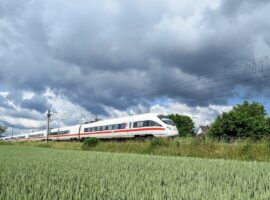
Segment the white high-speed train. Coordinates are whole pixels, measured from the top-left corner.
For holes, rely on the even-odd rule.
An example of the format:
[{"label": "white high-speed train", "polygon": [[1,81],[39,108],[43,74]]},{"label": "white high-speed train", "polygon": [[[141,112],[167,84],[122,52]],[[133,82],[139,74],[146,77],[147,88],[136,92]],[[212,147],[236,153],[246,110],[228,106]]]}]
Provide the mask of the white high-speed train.
[{"label": "white high-speed train", "polygon": [[[67,127],[57,128],[51,129],[48,138],[50,140],[82,140],[89,137],[93,137],[101,139],[123,138],[127,138],[158,137],[174,137],[179,135],[178,131],[174,123],[166,116],[153,113],[147,113],[149,114],[144,114],[126,117],[99,121],[72,126]],[[27,140],[47,140],[47,134],[46,130],[24,134],[16,135],[12,137],[10,136],[1,138],[1,140],[18,140],[22,141]]]}]

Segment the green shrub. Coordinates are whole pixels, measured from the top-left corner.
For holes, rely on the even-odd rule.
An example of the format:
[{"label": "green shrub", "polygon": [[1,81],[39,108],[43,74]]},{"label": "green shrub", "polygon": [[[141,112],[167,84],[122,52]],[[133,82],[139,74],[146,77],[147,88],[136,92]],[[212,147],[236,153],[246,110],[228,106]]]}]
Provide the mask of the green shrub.
[{"label": "green shrub", "polygon": [[[37,146],[47,148],[51,148],[52,146],[52,144],[48,142],[46,143],[42,143],[37,145]],[[21,144],[23,144],[22,142]]]},{"label": "green shrub", "polygon": [[179,148],[180,146],[180,141],[178,139],[176,142],[176,147]]},{"label": "green shrub", "polygon": [[248,141],[246,141],[240,148],[240,152],[243,154],[249,154],[247,153],[251,152],[252,148],[252,144]]},{"label": "green shrub", "polygon": [[161,138],[157,138],[157,139],[152,140],[150,146],[155,148],[156,147],[162,147],[160,146],[164,147],[168,147],[169,145],[169,141],[165,139]]},{"label": "green shrub", "polygon": [[89,138],[88,138],[85,140],[84,141],[82,147],[83,150],[86,150],[94,147],[98,145],[99,141],[97,138],[91,137]]},{"label": "green shrub", "polygon": [[231,111],[224,113],[216,118],[209,131],[209,135],[213,137],[220,138],[230,141],[230,138],[251,138],[254,140],[258,140],[262,138],[270,136],[270,118],[267,116],[266,111],[263,105],[257,102],[249,103],[245,101],[241,104],[233,107]]},{"label": "green shrub", "polygon": [[264,140],[264,144],[265,143],[268,150],[270,150],[270,139],[269,138],[265,138]]},{"label": "green shrub", "polygon": [[194,122],[193,122],[191,117],[183,115],[177,114],[173,114],[168,116],[176,125],[178,130],[181,137],[186,136],[194,136]]},{"label": "green shrub", "polygon": [[16,143],[9,141],[0,141],[0,145],[12,145]]}]

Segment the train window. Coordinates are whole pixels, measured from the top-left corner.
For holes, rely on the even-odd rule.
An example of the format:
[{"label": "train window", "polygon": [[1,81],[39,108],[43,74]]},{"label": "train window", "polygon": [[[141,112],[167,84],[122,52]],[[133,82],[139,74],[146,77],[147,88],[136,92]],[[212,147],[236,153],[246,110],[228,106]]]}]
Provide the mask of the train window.
[{"label": "train window", "polygon": [[162,126],[156,122],[152,121],[149,121],[149,126]]},{"label": "train window", "polygon": [[106,126],[102,126],[102,131],[106,130]]},{"label": "train window", "polygon": [[125,129],[126,127],[126,123],[121,124],[117,125],[119,126],[119,129]]},{"label": "train window", "polygon": [[64,131],[59,131],[59,134],[69,134],[70,132],[70,130],[62,130]]},{"label": "train window", "polygon": [[120,128],[120,124],[115,124],[117,125],[113,125],[113,130],[121,129]]},{"label": "train window", "polygon": [[170,125],[174,126],[175,125],[173,121],[169,119],[163,119],[162,121],[167,124]]},{"label": "train window", "polygon": [[142,121],[138,121],[140,122],[136,122],[133,124],[136,125],[132,127],[138,127],[136,128],[143,127],[144,126],[144,122]]},{"label": "train window", "polygon": [[112,130],[113,129],[113,125],[109,125],[108,128],[108,130]]},{"label": "train window", "polygon": [[143,127],[145,127],[150,126],[150,121],[143,121]]},{"label": "train window", "polygon": [[96,127],[96,131],[101,131],[101,127]]},{"label": "train window", "polygon": [[156,122],[149,120],[145,120],[147,121],[143,121],[135,122],[133,124],[133,128],[145,127],[154,126],[162,126]]},{"label": "train window", "polygon": [[29,135],[30,138],[37,137],[42,137],[44,135],[42,134],[37,134],[35,135]]},{"label": "train window", "polygon": [[169,125],[175,126],[174,122],[166,116],[160,115],[157,117],[163,122]]},{"label": "train window", "polygon": [[136,128],[143,127],[144,123],[143,121],[138,121],[140,122],[134,122],[133,124],[133,128]]},{"label": "train window", "polygon": [[160,123],[155,122],[156,124],[156,126],[161,126],[159,127],[163,126],[159,124]]}]

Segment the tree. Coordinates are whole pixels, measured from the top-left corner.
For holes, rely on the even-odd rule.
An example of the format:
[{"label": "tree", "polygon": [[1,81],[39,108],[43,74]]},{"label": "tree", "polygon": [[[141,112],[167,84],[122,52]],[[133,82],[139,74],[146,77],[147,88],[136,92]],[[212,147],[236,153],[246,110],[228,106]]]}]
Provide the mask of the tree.
[{"label": "tree", "polygon": [[0,136],[6,131],[6,127],[0,126]]},{"label": "tree", "polygon": [[270,122],[269,117],[267,117],[266,111],[263,105],[257,102],[254,102],[250,104],[246,101],[244,101],[243,104],[238,105],[234,107],[230,112],[224,113],[216,118],[209,131],[209,135],[213,137],[249,137],[257,139],[270,135]]},{"label": "tree", "polygon": [[176,125],[180,136],[190,136],[194,135],[194,130],[193,132],[194,127],[194,123],[190,117],[188,116],[176,114],[172,114],[168,116]]}]

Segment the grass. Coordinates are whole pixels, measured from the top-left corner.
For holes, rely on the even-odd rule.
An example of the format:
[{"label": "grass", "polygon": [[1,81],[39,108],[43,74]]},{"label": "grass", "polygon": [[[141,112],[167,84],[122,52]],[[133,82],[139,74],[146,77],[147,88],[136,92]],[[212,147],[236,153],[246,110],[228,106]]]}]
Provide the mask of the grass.
[{"label": "grass", "polygon": [[[248,140],[241,140],[235,141],[230,143],[221,141],[215,141],[210,139],[200,140],[193,138],[177,138],[179,139],[166,141],[165,145],[153,145],[154,141],[128,141],[116,142],[118,141],[101,142],[96,146],[90,149],[91,151],[108,152],[128,153],[145,154],[155,155],[172,156],[197,157],[202,158],[225,159],[241,160],[254,161],[270,161],[270,143],[269,139],[265,139],[257,142],[255,142]],[[46,142],[29,141],[26,142],[0,142],[0,146],[6,144],[12,145],[45,147],[50,148],[72,150],[82,150],[82,143],[78,142],[51,142],[45,143]]]},{"label": "grass", "polygon": [[82,143],[76,142],[51,142],[51,141],[47,143],[43,141],[7,141],[0,141],[0,145],[4,145],[21,146],[28,146],[39,147],[50,148],[66,150],[81,150],[81,147]]},{"label": "grass", "polygon": [[270,176],[270,163],[260,162],[233,161],[177,157],[155,156],[145,155],[76,151],[13,145],[0,145],[0,199],[14,199],[18,200],[23,199],[75,199],[128,199],[132,200],[139,199],[175,199],[179,200],[184,199],[259,199],[261,200],[270,198],[270,188],[269,184]]}]

